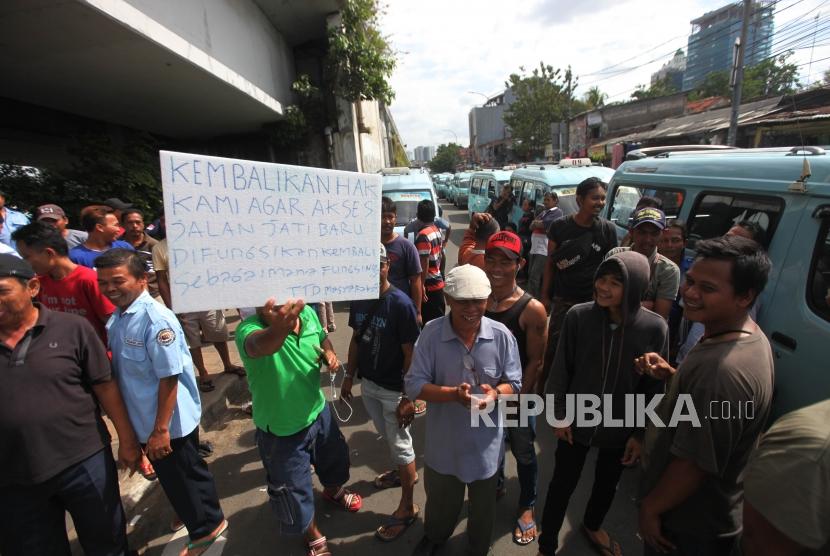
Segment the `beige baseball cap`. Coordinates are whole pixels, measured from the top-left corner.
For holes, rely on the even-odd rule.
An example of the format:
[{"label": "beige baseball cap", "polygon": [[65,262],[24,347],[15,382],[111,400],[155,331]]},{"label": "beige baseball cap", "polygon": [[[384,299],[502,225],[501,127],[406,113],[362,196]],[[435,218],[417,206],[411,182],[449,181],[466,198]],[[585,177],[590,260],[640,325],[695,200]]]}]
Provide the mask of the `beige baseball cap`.
[{"label": "beige baseball cap", "polygon": [[456,300],[472,300],[487,299],[491,292],[490,282],[483,270],[475,266],[469,264],[465,264],[454,268],[446,274],[444,293]]}]

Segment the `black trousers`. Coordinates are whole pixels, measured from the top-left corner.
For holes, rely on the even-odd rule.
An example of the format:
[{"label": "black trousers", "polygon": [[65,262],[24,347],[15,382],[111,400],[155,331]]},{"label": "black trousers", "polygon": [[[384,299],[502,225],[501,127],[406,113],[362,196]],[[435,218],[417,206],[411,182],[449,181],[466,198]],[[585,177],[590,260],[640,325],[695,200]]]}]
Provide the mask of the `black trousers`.
[{"label": "black trousers", "polygon": [[[543,512],[541,525],[542,533],[539,539],[539,552],[546,555],[554,555],[558,547],[558,536],[565,517],[570,498],[577,485],[590,447],[575,443],[571,445],[559,439],[555,458],[555,465],[553,477],[550,483]],[[620,462],[624,452],[624,446],[616,449],[600,449],[597,456],[594,482],[583,520],[585,527],[592,531],[599,530],[613,500],[620,477],[624,467]]]},{"label": "black trousers", "polygon": [[204,460],[198,453],[199,431],[198,425],[188,436],[171,440],[172,453],[162,459],[152,462],[160,483],[175,512],[185,525],[192,540],[208,536],[224,519],[213,477]]},{"label": "black trousers", "polygon": [[427,299],[422,302],[422,307],[421,309],[423,324],[425,324],[432,320],[439,318],[445,315],[445,302],[443,294],[443,289],[432,291],[426,291]]}]

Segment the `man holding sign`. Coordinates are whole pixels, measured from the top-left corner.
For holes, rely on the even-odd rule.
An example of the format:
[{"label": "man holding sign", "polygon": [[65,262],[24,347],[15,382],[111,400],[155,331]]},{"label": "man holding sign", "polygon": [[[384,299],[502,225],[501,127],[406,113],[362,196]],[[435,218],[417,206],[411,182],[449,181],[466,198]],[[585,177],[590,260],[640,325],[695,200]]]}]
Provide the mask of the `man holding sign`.
[{"label": "man holding sign", "polygon": [[280,307],[272,297],[258,312],[241,323],[236,332],[236,342],[247,373],[253,401],[253,418],[260,455],[267,475],[268,493],[284,534],[305,534],[309,554],[313,556],[329,555],[326,539],[316,526],[311,468],[312,464],[324,487],[323,497],[349,512],[357,512],[362,506],[361,497],[341,487],[349,478],[349,459],[348,446],[328,407],[320,386],[321,358],[332,372],[340,365],[332,345],[313,310],[301,300],[288,299]]}]

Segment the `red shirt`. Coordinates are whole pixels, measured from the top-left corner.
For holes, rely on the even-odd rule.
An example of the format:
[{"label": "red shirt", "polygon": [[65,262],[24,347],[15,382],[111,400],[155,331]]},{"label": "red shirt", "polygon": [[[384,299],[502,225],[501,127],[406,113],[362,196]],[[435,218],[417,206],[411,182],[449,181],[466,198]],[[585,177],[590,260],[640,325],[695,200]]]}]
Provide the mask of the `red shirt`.
[{"label": "red shirt", "polygon": [[107,346],[107,340],[105,324],[115,308],[111,302],[101,294],[97,282],[97,273],[92,269],[79,264],[71,273],[62,279],[56,280],[47,275],[39,276],[41,286],[37,299],[48,308],[52,310],[76,314],[85,318],[90,322],[98,335]]}]

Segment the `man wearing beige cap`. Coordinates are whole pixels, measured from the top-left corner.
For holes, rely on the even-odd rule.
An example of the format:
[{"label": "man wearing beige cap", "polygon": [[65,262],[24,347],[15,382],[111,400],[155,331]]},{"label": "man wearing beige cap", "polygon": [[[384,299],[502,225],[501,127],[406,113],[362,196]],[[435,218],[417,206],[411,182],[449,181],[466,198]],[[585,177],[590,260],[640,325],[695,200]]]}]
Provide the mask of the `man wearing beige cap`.
[{"label": "man wearing beige cap", "polygon": [[51,225],[60,231],[67,244],[68,249],[71,249],[86,242],[88,238],[88,233],[83,231],[67,228],[69,221],[64,211],[60,206],[53,204],[46,204],[38,207],[35,211],[35,219]]},{"label": "man wearing beige cap", "polygon": [[409,399],[419,398],[431,403],[426,419],[426,437],[424,474],[426,495],[425,534],[412,555],[432,555],[452,535],[464,502],[465,490],[469,490],[468,534],[472,556],[483,556],[488,553],[495,519],[497,470],[503,447],[503,430],[495,408],[474,426],[471,417],[471,403],[480,411],[502,395],[519,393],[522,371],[517,343],[512,333],[503,325],[484,316],[491,287],[484,271],[471,265],[461,265],[446,275],[444,292],[451,314],[431,321],[424,328],[416,344],[410,369],[405,378],[405,393]]}]

